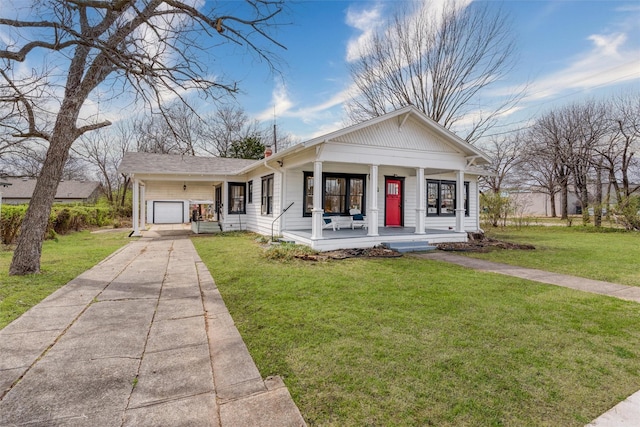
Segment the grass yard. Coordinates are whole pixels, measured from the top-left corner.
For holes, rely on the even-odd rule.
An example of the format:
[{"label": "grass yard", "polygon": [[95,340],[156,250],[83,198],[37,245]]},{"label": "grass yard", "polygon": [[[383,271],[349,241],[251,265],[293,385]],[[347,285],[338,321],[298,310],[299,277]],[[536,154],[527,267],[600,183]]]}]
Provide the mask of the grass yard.
[{"label": "grass yard", "polygon": [[535,268],[582,277],[640,287],[640,233],[623,231],[616,229],[604,229],[599,231],[593,227],[551,227],[537,226],[520,228],[510,227],[499,229],[486,229],[487,235],[500,240],[532,244],[536,247],[536,251],[497,251],[486,253],[464,253],[472,257],[526,267]]},{"label": "grass yard", "polygon": [[[551,225],[568,226],[569,221],[574,226],[582,227],[582,215],[570,215],[568,220],[564,220],[559,217],[552,218],[552,217],[541,216],[535,217],[536,216],[514,217],[508,218],[508,222],[513,225],[519,224],[524,226]],[[602,227],[616,228],[620,229],[620,225],[613,220],[610,220],[603,216],[602,221]],[[491,226],[487,224],[482,224],[483,229],[491,228]],[[586,227],[593,227],[593,215],[591,221]]]},{"label": "grass yard", "polygon": [[262,375],[282,375],[309,426],[503,426],[583,426],[640,388],[640,308],[638,304],[498,275],[475,272],[457,266],[407,256],[393,259],[357,259],[323,262],[268,260],[251,235],[234,234],[192,239],[210,271]]},{"label": "grass yard", "polygon": [[59,236],[56,240],[49,240],[44,242],[41,263],[41,273],[27,276],[9,276],[8,272],[13,252],[6,249],[0,251],[0,329],[8,324],[50,294],[84,271],[92,267],[114,251],[127,243],[126,237],[127,231],[108,232],[92,234],[86,231]]}]

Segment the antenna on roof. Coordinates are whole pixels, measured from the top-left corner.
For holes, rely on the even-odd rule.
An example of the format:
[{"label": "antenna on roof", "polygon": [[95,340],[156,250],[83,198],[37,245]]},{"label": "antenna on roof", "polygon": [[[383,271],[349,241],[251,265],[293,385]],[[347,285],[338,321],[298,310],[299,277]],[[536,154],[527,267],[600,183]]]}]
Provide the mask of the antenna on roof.
[{"label": "antenna on roof", "polygon": [[274,111],[273,115],[274,113],[273,120],[274,120],[273,125],[273,144],[274,148],[272,152],[277,153],[277,135],[276,116],[275,105],[274,105],[273,109]]}]

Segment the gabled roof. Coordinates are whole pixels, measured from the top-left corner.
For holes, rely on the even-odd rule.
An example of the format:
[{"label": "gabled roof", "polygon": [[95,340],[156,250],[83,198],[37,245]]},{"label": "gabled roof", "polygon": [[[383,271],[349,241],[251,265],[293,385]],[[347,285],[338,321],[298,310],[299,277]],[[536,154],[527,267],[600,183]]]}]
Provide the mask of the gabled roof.
[{"label": "gabled roof", "polygon": [[[430,118],[415,107],[411,105],[394,111],[324,135],[319,136],[288,148],[272,155],[267,160],[271,161],[285,157],[289,154],[327,142],[339,140],[348,134],[352,134],[366,128],[374,126],[382,122],[397,118],[399,127],[402,127],[408,118],[412,118],[416,120],[431,132],[443,140],[454,149],[462,153],[475,164],[490,163],[491,159],[488,155]],[[246,172],[259,165],[257,164],[246,166],[241,172]]]},{"label": "gabled roof", "polygon": [[[77,181],[71,180],[69,181],[61,181],[58,186],[57,192],[55,198],[58,199],[89,199],[101,184],[95,181]],[[30,199],[34,191],[37,180],[30,178],[4,178],[3,180],[12,185],[2,189],[3,198],[10,199]]]},{"label": "gabled roof", "polygon": [[490,157],[482,151],[462,139],[430,118],[413,106],[409,106],[386,114],[309,140],[293,146],[272,155],[266,159],[256,160],[214,157],[201,157],[185,155],[178,155],[132,152],[126,152],[118,169],[120,173],[132,174],[205,175],[233,175],[245,173],[264,164],[264,162],[280,159],[292,153],[330,141],[338,141],[343,137],[369,127],[373,127],[382,122],[397,118],[399,127],[402,127],[408,118],[414,119],[457,152],[462,153],[475,164],[490,163]]},{"label": "gabled roof", "polygon": [[221,175],[234,174],[240,170],[256,162],[256,160],[214,157],[200,157],[185,155],[159,154],[154,153],[132,152],[126,152],[118,169],[119,173],[133,174],[183,174]]}]

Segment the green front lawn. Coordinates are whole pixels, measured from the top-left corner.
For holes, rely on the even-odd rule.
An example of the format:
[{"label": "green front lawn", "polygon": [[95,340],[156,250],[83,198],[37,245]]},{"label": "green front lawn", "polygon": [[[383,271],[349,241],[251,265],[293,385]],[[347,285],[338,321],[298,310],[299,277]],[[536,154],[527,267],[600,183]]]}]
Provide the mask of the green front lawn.
[{"label": "green front lawn", "polygon": [[633,286],[640,286],[640,233],[613,229],[598,230],[592,227],[576,227],[538,226],[517,228],[513,227],[486,230],[488,236],[501,240],[532,244],[536,247],[536,251],[495,251],[487,253],[467,253],[468,256],[520,266],[539,269]]},{"label": "green front lawn", "polygon": [[192,240],[209,269],[263,377],[281,374],[309,426],[391,426],[395,425],[476,426],[583,426],[640,388],[640,308],[638,304],[498,275],[482,273],[443,263],[411,257],[388,259],[355,259],[325,262],[295,261],[285,262],[266,259],[251,235],[220,235]]},{"label": "green front lawn", "polygon": [[5,248],[0,251],[0,329],[18,317],[34,305],[84,271],[92,267],[114,251],[127,243],[125,231],[98,233],[92,234],[87,231],[58,236],[56,240],[49,240],[44,242],[40,274],[21,276],[9,276],[8,272],[13,252]]}]

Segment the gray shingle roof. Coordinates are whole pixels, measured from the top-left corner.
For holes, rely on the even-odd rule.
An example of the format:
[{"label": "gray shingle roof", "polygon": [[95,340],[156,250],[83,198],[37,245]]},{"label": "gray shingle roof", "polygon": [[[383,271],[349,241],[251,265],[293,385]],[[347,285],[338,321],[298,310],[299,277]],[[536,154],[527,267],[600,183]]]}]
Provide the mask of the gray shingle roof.
[{"label": "gray shingle roof", "polygon": [[256,160],[214,157],[200,157],[184,155],[158,154],[153,153],[131,152],[126,152],[118,169],[122,173],[147,174],[198,174],[217,175],[234,174],[246,167],[256,162]]},{"label": "gray shingle roof", "polygon": [[[99,187],[100,183],[95,181],[61,181],[58,186],[55,199],[86,199],[92,196],[95,191]],[[36,179],[10,178],[3,178],[3,180],[12,185],[1,189],[3,198],[10,199],[30,199],[33,193],[36,183]]]}]

